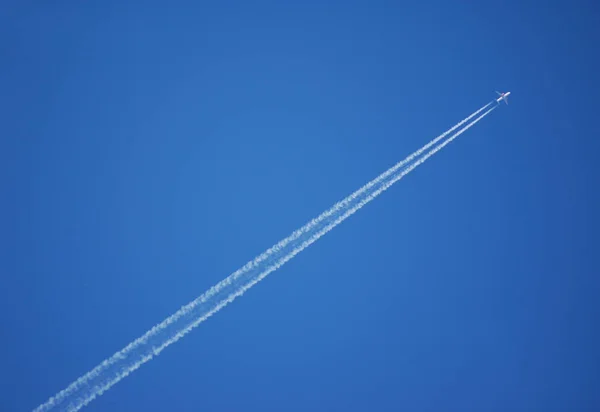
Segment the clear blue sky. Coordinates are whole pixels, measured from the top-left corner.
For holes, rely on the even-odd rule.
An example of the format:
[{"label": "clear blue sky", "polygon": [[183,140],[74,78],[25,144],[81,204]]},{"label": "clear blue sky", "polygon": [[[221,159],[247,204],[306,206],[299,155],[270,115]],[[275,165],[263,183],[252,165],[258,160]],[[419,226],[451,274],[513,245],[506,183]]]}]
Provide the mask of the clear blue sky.
[{"label": "clear blue sky", "polygon": [[88,411],[162,410],[167,411],[600,411],[599,258],[598,128],[600,8],[595,1],[502,1],[469,3],[437,1],[410,4],[371,1],[219,2],[80,3],[9,2],[0,16],[0,241],[0,411],[28,411],[268,247],[493,98],[495,90],[512,90],[511,100],[387,192],[255,288],[90,405]]}]

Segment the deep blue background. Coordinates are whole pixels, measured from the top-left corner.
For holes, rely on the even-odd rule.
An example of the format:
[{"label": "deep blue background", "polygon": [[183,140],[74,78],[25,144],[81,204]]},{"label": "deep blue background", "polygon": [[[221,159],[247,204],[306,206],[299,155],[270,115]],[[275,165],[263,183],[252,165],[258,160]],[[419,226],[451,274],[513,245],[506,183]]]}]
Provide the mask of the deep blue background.
[{"label": "deep blue background", "polygon": [[600,129],[597,120],[600,89],[600,6],[594,1],[507,2],[471,3],[439,1],[416,4],[389,2],[232,2],[209,3],[19,2],[5,3],[0,20],[0,323],[0,411],[30,410],[268,247],[493,98],[495,90],[512,90],[511,100],[371,204],[255,288],[90,405],[88,411],[368,411],[600,411],[598,209]]}]

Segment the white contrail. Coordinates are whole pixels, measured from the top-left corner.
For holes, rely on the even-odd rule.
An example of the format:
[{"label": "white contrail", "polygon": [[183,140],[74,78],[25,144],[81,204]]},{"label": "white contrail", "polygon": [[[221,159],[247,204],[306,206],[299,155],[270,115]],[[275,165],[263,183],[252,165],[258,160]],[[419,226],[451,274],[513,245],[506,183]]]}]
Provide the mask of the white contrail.
[{"label": "white contrail", "polygon": [[[151,359],[165,348],[178,340],[198,325],[218,311],[268,275],[273,272],[365,205],[476,123],[496,107],[491,108],[412,164],[408,164],[446,136],[489,107],[489,103],[379,176],[302,227],[211,288],[199,297],[176,312],[121,350],[75,381],[46,402],[37,407],[35,411],[46,411],[67,402],[66,410],[77,411]],[[398,173],[403,166],[407,166]]]}]

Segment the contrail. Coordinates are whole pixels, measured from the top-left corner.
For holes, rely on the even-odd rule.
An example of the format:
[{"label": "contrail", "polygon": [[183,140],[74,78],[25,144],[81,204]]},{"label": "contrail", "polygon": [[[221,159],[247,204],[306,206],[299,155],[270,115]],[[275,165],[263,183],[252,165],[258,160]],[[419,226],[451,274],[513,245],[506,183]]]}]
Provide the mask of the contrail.
[{"label": "contrail", "polygon": [[83,407],[158,354],[164,349],[184,336],[201,323],[238,297],[272,272],[276,270],[394,184],[479,121],[497,106],[492,107],[414,162],[411,162],[445,137],[472,119],[493,103],[489,103],[368,183],[275,245],[211,288],[199,297],[183,307],[140,337],[81,377],[36,408],[36,412],[47,411],[62,404],[68,411],[77,411]]}]

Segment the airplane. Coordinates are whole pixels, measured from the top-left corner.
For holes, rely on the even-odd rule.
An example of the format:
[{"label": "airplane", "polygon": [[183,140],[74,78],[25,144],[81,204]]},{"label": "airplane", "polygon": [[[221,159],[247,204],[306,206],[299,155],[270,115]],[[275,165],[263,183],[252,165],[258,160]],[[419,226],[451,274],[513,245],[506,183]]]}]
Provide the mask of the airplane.
[{"label": "airplane", "polygon": [[499,103],[502,99],[508,106],[508,102],[507,99],[511,92],[507,92],[503,93],[496,91],[496,92],[500,97],[495,100]]}]

